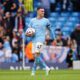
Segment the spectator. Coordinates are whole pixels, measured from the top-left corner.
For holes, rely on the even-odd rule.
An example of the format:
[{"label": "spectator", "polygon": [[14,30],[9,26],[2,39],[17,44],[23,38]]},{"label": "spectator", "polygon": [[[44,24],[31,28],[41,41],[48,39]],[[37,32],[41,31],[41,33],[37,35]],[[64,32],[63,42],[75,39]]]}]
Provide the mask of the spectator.
[{"label": "spectator", "polygon": [[0,27],[4,27],[5,26],[3,17],[2,16],[1,14],[0,17]]},{"label": "spectator", "polygon": [[56,31],[56,38],[53,40],[52,45],[55,46],[67,46],[67,41],[64,39],[63,39],[61,30],[59,29],[54,30]]},{"label": "spectator", "polygon": [[0,14],[2,14],[4,10],[4,6],[0,3]]},{"label": "spectator", "polygon": [[24,31],[25,25],[25,18],[22,16],[21,11],[17,11],[17,14],[15,18],[15,25],[14,29],[17,31],[21,34],[22,34],[23,29]]},{"label": "spectator", "polygon": [[15,4],[14,0],[5,0],[3,3],[3,5],[5,9],[4,11],[7,12],[15,12],[16,10],[16,2]]},{"label": "spectator", "polygon": [[4,51],[3,44],[4,43],[0,42],[0,63],[5,61],[4,55]]},{"label": "spectator", "polygon": [[13,54],[16,50],[16,53],[18,57],[19,61],[20,59],[20,54],[21,48],[20,41],[21,43],[20,35],[18,35],[18,32],[14,30],[13,33],[12,44]]},{"label": "spectator", "polygon": [[80,61],[80,36],[79,38],[80,34],[80,24],[78,25],[77,25],[76,29],[71,33],[71,37],[72,41],[76,42],[77,44],[77,57]]},{"label": "spectator", "polygon": [[16,44],[15,44],[18,40],[17,31],[14,30],[13,32],[12,39],[12,48],[15,48],[16,46]]},{"label": "spectator", "polygon": [[17,50],[15,49],[12,55],[11,60],[13,62],[18,62],[19,61],[17,53]]},{"label": "spectator", "polygon": [[4,34],[4,28],[1,24],[0,26],[0,38],[2,38]]},{"label": "spectator", "polygon": [[[67,55],[66,61],[68,65],[68,68],[72,68],[73,64],[73,60],[76,59],[76,49],[77,47],[75,42],[73,42],[69,37],[68,42],[69,51]],[[74,57],[75,55],[75,59]]]},{"label": "spectator", "polygon": [[67,55],[66,61],[68,66],[68,68],[72,68],[73,64],[72,66],[73,60],[73,53],[72,49],[70,49]]},{"label": "spectator", "polygon": [[5,33],[5,31],[2,25],[0,25],[0,36],[2,39]]},{"label": "spectator", "polygon": [[4,34],[4,30],[2,26],[0,24],[0,42],[3,44],[4,43],[3,38]]},{"label": "spectator", "polygon": [[4,19],[5,21],[5,25],[6,35],[10,36],[10,39],[12,37],[12,33],[14,26],[14,18],[12,17],[11,16],[10,12],[6,12],[5,15]]},{"label": "spectator", "polygon": [[71,8],[72,11],[71,2],[70,0],[56,0],[57,9],[58,7],[59,9],[57,10],[62,11],[66,11],[71,10],[67,8]]},{"label": "spectator", "polygon": [[25,13],[25,9],[23,4],[23,0],[19,0],[19,6],[18,10],[21,11],[22,15],[26,14]]},{"label": "spectator", "polygon": [[9,38],[9,36],[5,36],[3,37],[4,41],[4,45],[2,46],[4,46],[5,58],[6,62],[10,62],[12,55],[12,49],[10,45]]}]

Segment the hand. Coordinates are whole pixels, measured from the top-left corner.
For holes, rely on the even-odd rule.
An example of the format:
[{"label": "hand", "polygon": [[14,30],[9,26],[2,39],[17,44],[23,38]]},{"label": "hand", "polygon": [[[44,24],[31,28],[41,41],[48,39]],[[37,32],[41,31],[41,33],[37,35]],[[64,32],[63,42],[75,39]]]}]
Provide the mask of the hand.
[{"label": "hand", "polygon": [[26,36],[30,37],[34,36],[31,34],[26,34]]}]

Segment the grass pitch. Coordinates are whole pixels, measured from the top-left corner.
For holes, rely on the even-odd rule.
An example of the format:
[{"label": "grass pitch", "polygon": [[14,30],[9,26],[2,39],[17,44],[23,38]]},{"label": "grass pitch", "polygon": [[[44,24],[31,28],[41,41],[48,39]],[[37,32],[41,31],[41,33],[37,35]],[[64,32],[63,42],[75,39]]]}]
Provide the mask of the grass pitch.
[{"label": "grass pitch", "polygon": [[31,76],[31,72],[32,71],[28,70],[23,71],[25,70],[17,71],[4,70],[0,70],[0,80],[80,80],[80,70],[52,70],[48,76],[45,75],[45,71],[39,70],[37,71],[35,76]]}]

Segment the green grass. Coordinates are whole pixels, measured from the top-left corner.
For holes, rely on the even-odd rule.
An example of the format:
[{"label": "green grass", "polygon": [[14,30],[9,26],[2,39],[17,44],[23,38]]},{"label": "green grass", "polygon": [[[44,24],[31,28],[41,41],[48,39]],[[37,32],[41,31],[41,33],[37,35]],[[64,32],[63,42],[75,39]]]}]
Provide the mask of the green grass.
[{"label": "green grass", "polygon": [[40,70],[42,71],[39,70],[37,71],[35,76],[31,76],[30,73],[31,75],[31,71],[28,70],[24,71],[16,71],[4,70],[0,70],[0,80],[80,80],[80,70],[52,70],[48,76],[45,75],[45,71]]}]

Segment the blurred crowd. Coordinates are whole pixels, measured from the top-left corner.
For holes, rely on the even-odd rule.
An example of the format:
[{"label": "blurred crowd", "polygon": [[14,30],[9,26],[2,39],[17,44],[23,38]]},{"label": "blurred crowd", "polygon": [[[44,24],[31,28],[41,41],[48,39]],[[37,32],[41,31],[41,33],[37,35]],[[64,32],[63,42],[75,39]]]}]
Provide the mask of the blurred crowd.
[{"label": "blurred crowd", "polygon": [[[35,3],[37,0],[9,0],[0,0],[0,62],[15,62],[22,61],[22,39],[23,33],[22,33],[25,28],[27,27],[26,24],[25,19],[27,15],[28,17],[30,13],[34,11],[35,11],[36,8],[34,7],[36,6]],[[68,53],[66,61],[68,62],[72,62],[74,56],[74,58],[75,59],[79,59],[80,61],[80,23],[76,28],[71,34],[68,38],[64,38],[63,34],[60,28],[55,29],[55,35],[56,35],[55,39],[50,39],[49,33],[47,33],[46,40],[45,44],[47,45],[58,46],[65,46],[70,48],[69,55]],[[50,12],[57,11],[61,11],[59,10],[66,11],[72,10],[76,10],[78,9],[74,9],[73,5],[75,5],[71,3],[75,3],[70,0],[38,0],[40,3],[37,5],[43,5],[43,6],[45,9],[47,14],[45,14],[47,18],[48,17]],[[28,42],[27,40],[26,43]],[[73,55],[77,55],[75,56]],[[35,17],[35,14],[34,15]]]},{"label": "blurred crowd", "polygon": [[64,37],[62,30],[61,32],[61,28],[59,28],[59,27],[55,29],[55,37],[56,35],[55,39],[50,39],[50,36],[48,35],[50,35],[47,31],[46,40],[46,45],[57,46],[68,47],[69,49],[66,60],[67,64],[68,62],[68,67],[72,67],[72,64],[74,60],[80,60],[80,24],[78,24],[75,29],[71,34],[71,35],[65,38],[65,35]]},{"label": "blurred crowd", "polygon": [[0,62],[12,62],[10,61],[15,62],[21,61],[21,57],[20,57],[22,54],[22,37],[21,37],[23,29],[25,28],[25,20],[24,13],[24,9],[23,5],[22,0],[0,0]]}]

